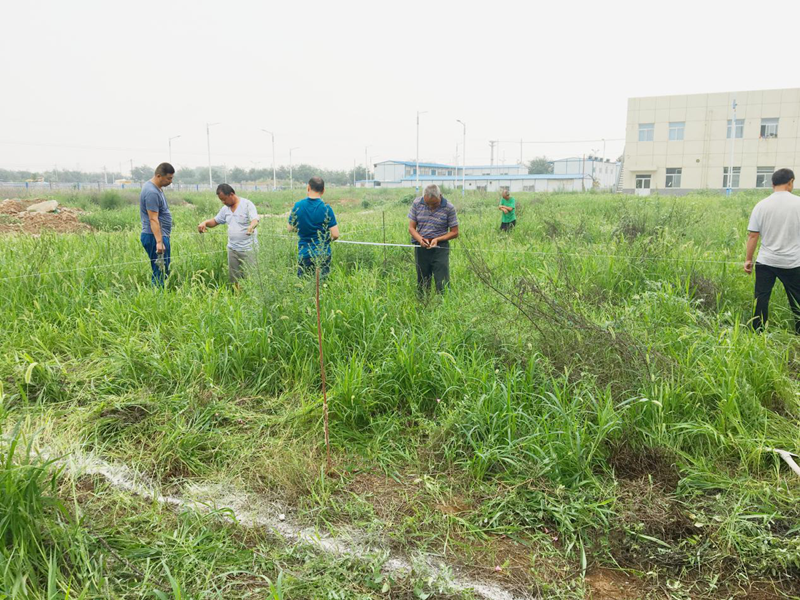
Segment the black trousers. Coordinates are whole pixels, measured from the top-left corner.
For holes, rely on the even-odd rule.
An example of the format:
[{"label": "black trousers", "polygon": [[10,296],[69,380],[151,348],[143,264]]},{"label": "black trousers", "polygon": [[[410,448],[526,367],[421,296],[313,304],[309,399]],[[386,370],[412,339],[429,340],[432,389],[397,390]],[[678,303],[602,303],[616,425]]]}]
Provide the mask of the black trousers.
[{"label": "black trousers", "polygon": [[515,227],[516,223],[516,218],[515,220],[508,222],[501,222],[500,230],[503,231],[509,231],[513,229]]},{"label": "black trousers", "polygon": [[440,245],[436,248],[430,249],[426,249],[419,247],[415,247],[415,258],[418,288],[418,292],[424,292],[430,289],[432,278],[435,282],[435,286],[438,293],[443,293],[444,289],[449,285],[449,245]]},{"label": "black trousers", "polygon": [[784,269],[756,263],[755,268],[755,313],[752,326],[757,330],[761,330],[767,321],[769,304],[771,293],[777,277],[784,286],[795,321],[795,332],[800,335],[800,268]]}]

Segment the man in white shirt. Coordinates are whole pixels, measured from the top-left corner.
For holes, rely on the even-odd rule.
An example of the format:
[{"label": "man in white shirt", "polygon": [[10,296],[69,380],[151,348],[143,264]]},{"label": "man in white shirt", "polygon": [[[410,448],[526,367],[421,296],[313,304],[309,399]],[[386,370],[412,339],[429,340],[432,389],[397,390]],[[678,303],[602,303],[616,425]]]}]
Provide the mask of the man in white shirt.
[{"label": "man in white shirt", "polygon": [[779,169],[772,176],[773,194],[758,203],[753,209],[748,226],[749,235],[747,240],[744,270],[749,275],[753,270],[753,256],[760,236],[761,244],[755,265],[755,314],[753,320],[753,327],[760,331],[764,326],[768,318],[768,308],[771,294],[776,278],[781,281],[786,291],[795,320],[795,332],[800,335],[800,199],[792,193],[795,179],[793,171],[789,169]]},{"label": "man in white shirt", "polygon": [[245,270],[254,263],[257,244],[257,235],[255,231],[259,221],[256,207],[249,199],[238,197],[232,187],[228,184],[220,184],[217,189],[217,195],[223,205],[219,212],[214,218],[201,222],[198,226],[198,231],[203,234],[207,228],[212,228],[226,223],[228,227],[228,257],[229,281],[238,287],[238,282],[245,274]]}]

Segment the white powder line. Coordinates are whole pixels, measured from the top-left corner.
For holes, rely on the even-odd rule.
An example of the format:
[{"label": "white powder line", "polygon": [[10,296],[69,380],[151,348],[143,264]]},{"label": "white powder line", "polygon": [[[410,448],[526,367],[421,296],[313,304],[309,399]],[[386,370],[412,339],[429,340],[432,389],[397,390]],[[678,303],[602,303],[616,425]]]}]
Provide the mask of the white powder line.
[{"label": "white powder line", "polygon": [[[350,538],[322,533],[312,528],[304,528],[272,516],[277,510],[277,506],[267,510],[255,497],[234,493],[220,488],[195,486],[187,488],[184,496],[162,495],[155,487],[144,482],[126,465],[114,465],[95,455],[75,452],[57,461],[74,477],[85,475],[101,475],[114,487],[160,504],[188,509],[197,512],[209,512],[216,509],[227,509],[241,526],[264,528],[274,532],[289,542],[306,544],[328,554],[366,559],[381,554],[381,550],[369,547],[357,541],[355,534]],[[487,600],[520,600],[533,598],[533,596],[518,596],[495,584],[471,579],[465,576],[453,575],[454,569],[443,562],[424,557],[412,563],[408,559],[390,554],[382,567],[391,574],[407,575],[415,571],[431,575],[448,585],[454,591],[471,591],[478,597]],[[41,456],[46,458],[48,453],[42,451]]]}]

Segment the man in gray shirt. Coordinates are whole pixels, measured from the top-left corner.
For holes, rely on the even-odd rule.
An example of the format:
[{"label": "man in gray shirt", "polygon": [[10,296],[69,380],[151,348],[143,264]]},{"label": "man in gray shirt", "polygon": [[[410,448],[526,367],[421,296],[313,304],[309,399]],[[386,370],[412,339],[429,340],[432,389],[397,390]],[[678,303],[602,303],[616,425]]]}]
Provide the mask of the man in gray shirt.
[{"label": "man in gray shirt", "polygon": [[748,226],[748,235],[744,271],[749,275],[753,270],[753,256],[760,236],[761,244],[755,266],[755,314],[752,326],[757,330],[761,330],[767,321],[770,298],[776,279],[780,279],[785,289],[795,320],[795,332],[800,335],[800,199],[792,193],[795,176],[791,169],[779,169],[772,175],[773,194],[756,205],[752,212]]},{"label": "man in gray shirt", "polygon": [[175,171],[174,167],[168,163],[161,163],[157,167],[153,178],[143,185],[140,197],[140,216],[142,228],[141,242],[150,259],[152,272],[151,280],[154,285],[163,286],[170,269],[171,249],[169,240],[172,226],[172,216],[169,210],[163,189],[172,183]]},{"label": "man in gray shirt", "polygon": [[228,257],[229,281],[238,287],[238,281],[244,276],[246,268],[254,263],[257,241],[256,229],[259,219],[255,205],[248,199],[238,197],[232,187],[228,184],[220,184],[217,189],[217,195],[223,205],[219,212],[214,218],[201,222],[198,226],[198,231],[203,234],[207,228],[212,228],[226,223],[228,227]]}]

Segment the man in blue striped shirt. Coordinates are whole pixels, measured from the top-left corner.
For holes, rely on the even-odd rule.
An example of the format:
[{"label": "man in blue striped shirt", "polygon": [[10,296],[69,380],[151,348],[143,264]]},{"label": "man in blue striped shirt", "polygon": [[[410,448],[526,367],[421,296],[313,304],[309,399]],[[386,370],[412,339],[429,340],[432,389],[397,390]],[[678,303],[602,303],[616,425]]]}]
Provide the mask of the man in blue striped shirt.
[{"label": "man in blue striped shirt", "polygon": [[429,291],[432,277],[435,281],[436,291],[441,294],[449,283],[449,241],[459,236],[459,230],[457,216],[455,207],[441,195],[439,187],[434,184],[426,187],[423,196],[414,200],[408,213],[409,223],[409,232],[412,238],[412,243],[418,246],[415,250],[415,259],[419,293]]}]

